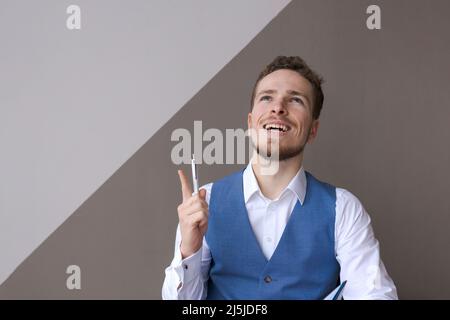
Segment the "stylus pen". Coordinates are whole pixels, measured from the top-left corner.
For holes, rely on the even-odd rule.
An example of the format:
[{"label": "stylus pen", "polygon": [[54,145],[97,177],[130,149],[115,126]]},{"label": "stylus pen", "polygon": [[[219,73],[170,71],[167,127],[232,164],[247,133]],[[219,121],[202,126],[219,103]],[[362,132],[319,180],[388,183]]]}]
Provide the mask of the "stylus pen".
[{"label": "stylus pen", "polygon": [[192,155],[191,165],[192,169],[193,188],[194,191],[193,194],[197,194],[199,192],[198,185],[198,179],[196,165],[194,155]]},{"label": "stylus pen", "polygon": [[348,281],[345,281],[341,283],[338,290],[333,298],[333,300],[341,300],[342,296],[342,292],[347,282]]}]

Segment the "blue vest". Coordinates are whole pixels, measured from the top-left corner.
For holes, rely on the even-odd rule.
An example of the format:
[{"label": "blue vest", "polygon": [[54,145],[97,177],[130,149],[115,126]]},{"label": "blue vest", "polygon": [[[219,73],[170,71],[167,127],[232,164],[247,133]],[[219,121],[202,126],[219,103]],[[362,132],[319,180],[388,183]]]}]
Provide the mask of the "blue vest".
[{"label": "blue vest", "polygon": [[212,258],[208,282],[207,299],[322,299],[338,285],[340,268],[335,256],[335,210],[336,196],[335,187],[319,181],[306,171],[307,188],[303,206],[298,200],[295,206],[276,249],[269,261],[266,259],[257,241],[249,220],[245,204],[243,190],[243,171],[240,171],[213,183],[209,205],[209,219],[206,240],[210,249]]}]

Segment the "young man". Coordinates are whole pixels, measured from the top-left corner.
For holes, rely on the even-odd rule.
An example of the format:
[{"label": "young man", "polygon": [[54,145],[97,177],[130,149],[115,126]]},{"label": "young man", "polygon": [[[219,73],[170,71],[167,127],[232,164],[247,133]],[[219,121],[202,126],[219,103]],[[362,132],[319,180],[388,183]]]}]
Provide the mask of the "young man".
[{"label": "young man", "polygon": [[[252,94],[251,111],[248,115],[248,129],[265,130],[269,139],[277,142],[279,150],[278,170],[271,175],[263,174],[260,161],[253,161],[243,170],[207,185],[194,196],[188,180],[182,171],[178,172],[180,177],[183,199],[178,208],[179,224],[176,237],[174,258],[170,266],[165,270],[166,276],[162,290],[163,299],[322,299],[334,289],[340,282],[347,281],[343,297],[347,299],[397,299],[396,289],[380,258],[378,242],[374,236],[369,216],[358,199],[348,191],[319,181],[302,167],[304,147],[316,137],[319,126],[319,117],[324,98],[321,87],[322,79],[299,57],[280,56],[265,68],[258,77]],[[256,159],[270,155],[269,144],[252,140],[257,153]]]}]

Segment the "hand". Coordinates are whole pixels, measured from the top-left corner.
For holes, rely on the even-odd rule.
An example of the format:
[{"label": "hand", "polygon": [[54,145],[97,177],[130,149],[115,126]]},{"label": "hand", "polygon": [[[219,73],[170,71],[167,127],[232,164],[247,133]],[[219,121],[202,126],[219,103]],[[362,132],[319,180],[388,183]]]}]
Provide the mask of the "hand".
[{"label": "hand", "polygon": [[206,189],[200,189],[198,194],[192,195],[192,189],[187,178],[182,170],[178,170],[181,185],[183,200],[181,204],[177,207],[181,234],[181,244],[180,248],[182,257],[183,259],[198,251],[202,247],[203,238],[206,232],[208,224],[208,205],[206,202]]}]

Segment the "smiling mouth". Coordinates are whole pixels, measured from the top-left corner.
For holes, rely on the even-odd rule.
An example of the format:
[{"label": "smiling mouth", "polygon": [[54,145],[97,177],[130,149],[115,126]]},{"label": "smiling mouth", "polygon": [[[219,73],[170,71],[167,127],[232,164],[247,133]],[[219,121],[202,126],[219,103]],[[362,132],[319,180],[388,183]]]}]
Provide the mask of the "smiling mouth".
[{"label": "smiling mouth", "polygon": [[281,124],[269,123],[263,125],[263,129],[267,130],[268,131],[272,131],[286,132],[290,130],[291,128],[287,125]]}]

